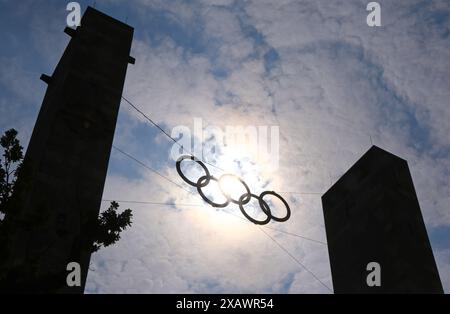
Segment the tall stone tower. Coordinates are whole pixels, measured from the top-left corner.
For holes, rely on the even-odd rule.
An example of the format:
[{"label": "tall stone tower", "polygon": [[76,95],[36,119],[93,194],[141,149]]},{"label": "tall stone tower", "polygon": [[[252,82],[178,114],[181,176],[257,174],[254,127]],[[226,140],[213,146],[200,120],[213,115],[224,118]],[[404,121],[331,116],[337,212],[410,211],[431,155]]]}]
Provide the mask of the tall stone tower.
[{"label": "tall stone tower", "polygon": [[[7,215],[5,220],[9,241],[3,249],[4,258],[1,262],[0,290],[12,292],[65,293],[83,293],[91,255],[90,247],[92,243],[88,228],[98,217],[112,144],[128,63],[135,63],[130,53],[134,29],[90,7],[88,7],[81,21],[81,26],[76,29],[64,29],[71,39],[52,76],[44,75],[40,78],[49,85],[25,156],[25,174],[20,179],[20,191],[14,200],[14,216]],[[81,287],[69,287],[66,283],[67,265],[73,261],[81,265]]]},{"label": "tall stone tower", "polygon": [[373,145],[373,147],[359,160],[324,194],[322,198],[333,284],[335,293],[444,293],[435,262],[408,166],[406,161]]}]

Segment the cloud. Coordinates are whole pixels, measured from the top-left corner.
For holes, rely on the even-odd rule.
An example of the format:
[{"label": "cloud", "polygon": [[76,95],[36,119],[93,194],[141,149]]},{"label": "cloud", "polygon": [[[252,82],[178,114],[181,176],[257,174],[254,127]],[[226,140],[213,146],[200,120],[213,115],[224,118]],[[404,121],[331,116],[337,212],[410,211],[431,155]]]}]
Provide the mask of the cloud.
[{"label": "cloud", "polygon": [[[270,225],[284,232],[264,229],[309,270],[297,263],[256,227],[230,215],[203,205],[198,197],[186,193],[166,180],[147,171],[118,153],[113,153],[104,194],[104,199],[114,199],[176,203],[180,206],[129,204],[134,211],[134,223],[116,246],[102,250],[93,257],[86,290],[91,293],[112,292],[225,292],[324,293],[329,292],[317,278],[331,288],[331,277],[326,246],[284,233],[288,232],[320,240],[325,238],[320,197],[373,143],[408,160],[423,214],[446,291],[450,288],[448,249],[442,239],[450,225],[449,204],[450,153],[449,64],[450,4],[446,1],[406,1],[382,2],[382,28],[371,28],[366,25],[366,2],[355,0],[342,2],[281,0],[277,1],[135,1],[126,8],[121,1],[102,2],[103,10],[121,16],[125,8],[136,30],[132,53],[138,62],[129,67],[124,94],[168,131],[177,125],[193,126],[194,118],[202,118],[205,125],[278,125],[280,129],[280,168],[276,171],[245,171],[245,179],[252,182],[251,190],[257,193],[267,188],[282,192],[293,206],[291,221],[286,223]],[[174,162],[169,155],[172,143],[148,125],[142,117],[123,103],[114,143],[173,180],[182,184],[174,169]],[[65,44],[57,10],[53,7],[49,24],[37,14],[28,21],[33,33],[29,41],[39,48],[41,65],[55,65]],[[0,76],[2,84],[1,122],[18,117],[18,110],[7,109],[5,94],[10,93],[25,103],[32,102],[31,96],[17,87],[27,83],[29,65],[15,60]],[[221,162],[243,175],[245,167],[233,167],[233,161]],[[232,213],[240,216],[239,208],[230,207]],[[26,114],[31,121],[35,114]]]},{"label": "cloud", "polygon": [[[140,65],[137,71],[131,70],[126,91],[154,117],[170,127],[179,124],[190,125],[193,117],[201,117],[213,125],[240,124],[279,124],[282,133],[281,154],[281,168],[270,180],[270,186],[277,190],[322,193],[369,148],[372,142],[408,159],[427,225],[430,229],[450,223],[447,213],[448,167],[448,138],[440,134],[446,127],[440,119],[450,113],[444,107],[447,95],[448,77],[440,74],[447,65],[448,44],[439,32],[433,30],[432,36],[424,38],[423,34],[430,26],[406,14],[413,6],[406,3],[383,5],[384,28],[376,31],[365,26],[365,9],[359,1],[351,1],[340,4],[297,1],[270,2],[256,1],[242,5],[228,4],[206,8],[200,3],[194,3],[188,12],[197,12],[197,21],[193,22],[192,15],[186,16],[179,13],[184,5],[177,2],[170,9],[177,22],[188,28],[194,23],[198,38],[206,46],[202,52],[194,52],[175,36],[166,36],[158,44],[137,40],[134,50]],[[259,262],[244,270],[253,276],[241,278],[239,283],[230,283],[238,274],[241,252],[230,249],[231,243],[220,243],[232,258],[225,266],[216,256],[215,245],[202,246],[201,240],[193,240],[191,250],[212,259],[206,266],[177,246],[172,249],[193,260],[168,261],[174,269],[193,268],[203,265],[202,272],[180,273],[172,279],[182,277],[191,287],[182,285],[171,292],[221,292],[265,291],[280,292],[327,292],[321,284],[266,238],[267,244],[242,244]],[[325,237],[320,199],[312,195],[292,196],[290,201],[299,203],[291,221],[278,227],[285,231],[301,233],[317,239]],[[327,250],[279,233],[277,238],[299,259],[331,286]],[[252,278],[268,255],[276,276],[265,276],[256,284]],[[423,17],[434,15],[435,7],[423,6]],[[223,277],[208,271],[222,265]],[[437,73],[426,83],[422,82],[427,73]],[[195,222],[191,227],[197,231],[206,226]],[[432,49],[433,59],[425,52]],[[273,61],[268,68],[268,58]]]}]

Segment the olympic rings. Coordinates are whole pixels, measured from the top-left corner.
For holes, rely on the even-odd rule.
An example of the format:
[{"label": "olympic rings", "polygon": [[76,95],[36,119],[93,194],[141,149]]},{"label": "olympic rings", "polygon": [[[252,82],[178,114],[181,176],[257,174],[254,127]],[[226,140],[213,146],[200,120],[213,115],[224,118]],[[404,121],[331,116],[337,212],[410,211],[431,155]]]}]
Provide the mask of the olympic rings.
[{"label": "olympic rings", "polygon": [[[240,178],[232,174],[224,174],[218,179],[210,174],[208,169],[203,162],[190,155],[183,155],[177,160],[176,165],[177,172],[184,181],[190,185],[196,187],[199,194],[205,202],[216,208],[224,208],[228,206],[230,202],[239,205],[240,210],[247,219],[255,224],[262,225],[268,224],[272,220],[279,222],[285,222],[291,217],[291,210],[286,200],[274,191],[265,191],[258,196],[250,192],[248,185]],[[201,176],[196,183],[188,179],[181,171],[181,161],[190,159],[200,165],[206,174]],[[240,196],[238,200],[232,198],[229,194],[225,192],[221,183],[225,177],[232,177],[239,181],[245,188],[246,192]],[[203,189],[212,181],[218,182],[221,193],[225,196],[226,200],[224,203],[215,203],[204,194]],[[286,215],[280,218],[272,215],[270,207],[268,203],[263,198],[268,195],[273,196],[281,200],[286,208]],[[257,220],[249,215],[243,207],[250,202],[253,197],[258,200],[260,208],[267,218],[263,220]]]},{"label": "olympic rings", "polygon": [[[267,217],[265,220],[261,221],[257,220],[252,217],[244,210],[243,205],[241,202],[239,205],[239,207],[242,213],[247,219],[255,224],[262,225],[268,224],[272,218],[271,212],[269,206],[261,197],[254,194],[250,194],[250,198],[252,197],[258,199],[262,210],[266,215]],[[248,195],[245,194],[240,197],[240,201]]]},{"label": "olympic rings", "polygon": [[267,204],[263,199],[265,195],[272,195],[278,198],[282,201],[286,208],[287,212],[285,217],[281,218],[276,217],[272,215],[271,214],[271,219],[272,219],[279,222],[284,222],[288,220],[290,218],[291,214],[290,208],[286,201],[280,195],[273,191],[266,191],[260,194],[259,201],[261,208],[263,208],[263,203]]},{"label": "olympic rings", "polygon": [[189,159],[194,161],[200,165],[202,167],[206,174],[206,178],[205,182],[201,183],[201,187],[205,187],[209,184],[211,176],[210,175],[209,171],[205,165],[199,160],[197,160],[194,156],[184,155],[179,158],[176,164],[176,168],[178,173],[185,182],[192,186],[197,187],[199,182],[195,183],[191,181],[185,176],[184,175],[181,170],[181,162],[184,160]]},{"label": "olympic rings", "polygon": [[206,197],[202,190],[202,186],[203,187],[201,182],[204,180],[209,182],[211,180],[218,182],[219,182],[219,180],[212,176],[208,178],[207,176],[203,176],[201,177],[200,177],[197,183],[197,190],[200,195],[202,198],[204,200],[212,206],[216,208],[223,208],[228,206],[230,202],[230,198],[227,197],[227,198],[226,202],[222,204],[216,203],[212,201]]}]

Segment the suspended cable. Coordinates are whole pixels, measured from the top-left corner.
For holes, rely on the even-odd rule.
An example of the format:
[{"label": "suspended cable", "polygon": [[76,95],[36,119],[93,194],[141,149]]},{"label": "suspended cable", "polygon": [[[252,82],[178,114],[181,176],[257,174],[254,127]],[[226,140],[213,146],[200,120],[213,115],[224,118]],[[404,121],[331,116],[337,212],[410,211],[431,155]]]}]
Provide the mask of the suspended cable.
[{"label": "suspended cable", "polygon": [[267,228],[278,232],[297,237],[314,242],[324,245],[327,245],[327,243],[322,241],[317,240],[303,236],[293,233],[286,231],[285,231],[268,226],[264,226]]},{"label": "suspended cable", "polygon": [[[276,244],[289,256],[299,265],[309,273],[329,291],[332,293],[332,290],[321,280],[292,254],[283,246],[271,236],[260,227],[258,228],[270,239]],[[150,171],[160,176],[179,187],[191,194],[193,194],[188,190],[184,189],[184,188],[158,172],[137,159],[129,154],[125,152],[114,146],[113,147],[118,151]],[[326,244],[320,241],[311,239],[303,236],[295,235],[295,236],[318,243]],[[287,234],[294,235],[290,233],[286,232],[270,227],[264,226],[273,230]],[[170,205],[166,203],[156,204],[156,202],[145,202],[149,204],[153,203],[156,205]],[[237,217],[238,216],[226,211],[222,211],[232,215]],[[246,222],[250,223],[249,221],[245,220]],[[174,203],[173,206],[177,206]],[[102,200],[105,201],[110,201],[108,200]],[[238,217],[242,219],[242,217]]]},{"label": "suspended cable", "polygon": [[[178,184],[154,169],[153,169],[141,161],[113,145],[113,148],[146,169],[154,173],[187,192],[192,195],[197,196],[190,191],[186,189],[182,186]],[[313,239],[307,237],[292,233],[277,229],[272,227],[264,226],[270,229],[289,235],[294,236],[325,245],[328,245],[321,241]],[[166,203],[150,202],[127,201],[121,201],[124,203],[148,204],[151,205],[170,205]],[[252,223],[247,220],[230,212],[224,210],[223,212],[232,215],[249,223]],[[171,204],[171,206],[201,206],[200,204],[196,205],[192,204],[184,204],[186,205],[178,204]],[[102,200],[105,202],[109,202],[112,200]]]},{"label": "suspended cable", "polygon": [[115,200],[103,199],[102,202],[113,202],[129,204],[133,204],[152,205],[173,206],[193,206],[191,207],[203,206],[203,204],[194,204],[174,203],[157,202],[139,201],[133,201]]},{"label": "suspended cable", "polygon": [[[284,234],[293,236],[301,238],[307,240],[324,245],[327,245],[327,243],[304,236],[303,236],[293,233],[281,230],[276,228],[270,227],[266,225],[262,225],[264,226],[259,226],[261,227],[273,230]],[[224,210],[224,212],[242,220],[248,223],[252,223],[251,222],[244,218],[235,214]]]},{"label": "suspended cable", "polygon": [[[135,105],[129,100],[125,97],[121,96],[124,101],[135,110],[140,114],[148,121],[159,130],[167,137],[182,149],[183,152],[187,153],[191,156],[198,160],[201,160],[199,158],[198,158],[190,152],[185,149],[183,145],[182,145],[174,138],[169,134],[160,126],[146,114]],[[321,195],[324,193],[314,192],[292,192],[288,191],[290,192],[280,192],[278,193],[288,194],[311,195]],[[202,159],[201,161],[220,170],[224,172],[225,172],[225,170],[215,165],[210,163],[203,160]],[[152,170],[155,172],[157,171]]]},{"label": "suspended cable", "polygon": [[155,170],[145,164],[129,154],[125,152],[119,148],[114,145],[113,144],[113,148],[125,156],[129,158],[148,170],[163,178],[169,182],[179,187],[185,191],[189,193],[191,193],[192,192],[188,190],[184,188],[184,187],[173,181],[169,178]]},{"label": "suspended cable", "polygon": [[[102,202],[113,202],[129,204],[155,205],[168,206],[175,206],[175,207],[179,206],[196,207],[202,206],[205,204],[196,204],[174,203],[155,202],[143,201],[137,201],[121,200],[117,200],[103,199]],[[262,226],[262,227],[288,235],[300,238],[320,244],[327,245],[325,242],[300,235],[290,232],[282,230],[268,226]],[[223,211],[224,213],[232,215],[237,218],[241,219],[246,222],[251,223],[244,218],[227,211]]]},{"label": "suspended cable", "polygon": [[152,124],[164,134],[171,140],[176,144],[183,149],[184,149],[182,145],[175,139],[170,135],[161,127],[143,112],[133,104],[133,103],[123,96],[122,95],[122,99],[135,110],[139,113],[147,120]]},{"label": "suspended cable", "polygon": [[225,172],[225,170],[217,166],[202,159],[197,158],[191,151],[186,150],[184,146],[182,145],[153,120],[129,100],[125,97],[121,96],[124,101],[132,108],[138,112],[140,114],[148,121],[159,130],[168,138],[172,141],[182,149],[183,153],[186,153],[198,160],[200,160],[205,163],[222,171]]},{"label": "suspended cable", "polygon": [[307,195],[322,195],[325,193],[315,192],[297,192],[285,191],[281,191],[283,192],[279,192],[277,193],[284,194],[290,194]]},{"label": "suspended cable", "polygon": [[[285,233],[284,232],[267,226],[258,226],[259,229],[270,239],[275,243],[289,256],[299,265],[303,268],[309,273],[328,290],[332,293],[332,290],[321,280],[311,271],[292,254],[283,246],[271,236],[266,232],[263,229],[264,227],[267,228],[281,232]],[[327,244],[320,241],[315,240],[300,236],[299,237],[323,244]],[[223,212],[228,213],[238,218],[242,219],[246,222],[251,223],[243,218],[226,211]],[[291,234],[289,235],[293,235],[295,234]],[[297,236],[299,235],[294,235]]]},{"label": "suspended cable", "polygon": [[293,255],[282,245],[271,236],[265,231],[261,228],[258,228],[267,236],[289,256],[299,265],[304,269],[314,278],[330,292],[333,293],[332,289],[327,285],[310,270]]}]

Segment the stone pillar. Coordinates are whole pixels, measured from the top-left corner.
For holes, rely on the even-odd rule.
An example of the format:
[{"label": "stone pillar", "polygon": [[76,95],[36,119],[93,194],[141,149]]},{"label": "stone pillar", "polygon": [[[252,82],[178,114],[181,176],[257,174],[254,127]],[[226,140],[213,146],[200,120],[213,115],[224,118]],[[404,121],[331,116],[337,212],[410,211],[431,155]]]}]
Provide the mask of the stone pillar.
[{"label": "stone pillar", "polygon": [[[135,63],[130,55],[133,33],[133,28],[89,7],[81,20],[81,26],[75,30],[66,28],[65,32],[72,37],[52,76],[43,75],[41,79],[49,85],[25,156],[25,176],[19,178],[21,189],[15,196],[13,214],[7,215],[5,220],[9,241],[3,253],[2,270],[7,269],[0,282],[0,290],[23,292],[43,292],[83,293],[91,256],[90,247],[92,243],[88,232],[89,226],[96,221],[100,210],[101,201],[128,63]],[[69,288],[66,284],[67,264],[74,261],[81,265],[82,286]]]},{"label": "stone pillar", "polygon": [[[373,147],[359,160],[323,195],[322,199],[333,284],[335,293],[444,293],[424,223],[410,172],[406,161],[373,145]],[[369,286],[366,277],[378,268],[366,268],[370,262],[376,262],[380,267],[381,286]],[[370,276],[371,285],[375,278]]]}]

